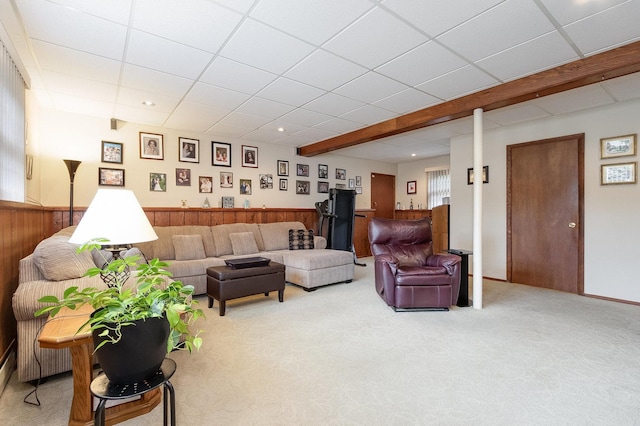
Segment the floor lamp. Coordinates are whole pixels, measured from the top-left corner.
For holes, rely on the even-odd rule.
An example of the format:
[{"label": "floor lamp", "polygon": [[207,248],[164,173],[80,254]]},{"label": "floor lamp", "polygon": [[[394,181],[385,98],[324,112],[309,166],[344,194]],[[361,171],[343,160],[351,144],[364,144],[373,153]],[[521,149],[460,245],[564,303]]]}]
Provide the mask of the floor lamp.
[{"label": "floor lamp", "polygon": [[67,167],[69,172],[70,182],[70,196],[69,219],[69,226],[73,226],[73,204],[74,184],[74,180],[77,169],[81,163],[81,161],[75,160],[70,160],[67,159],[63,160]]}]

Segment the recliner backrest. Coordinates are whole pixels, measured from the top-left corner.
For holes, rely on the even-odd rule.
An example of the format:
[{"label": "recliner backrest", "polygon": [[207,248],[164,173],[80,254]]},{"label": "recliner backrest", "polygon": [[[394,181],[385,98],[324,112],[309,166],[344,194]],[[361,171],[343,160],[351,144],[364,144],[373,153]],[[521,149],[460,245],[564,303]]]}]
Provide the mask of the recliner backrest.
[{"label": "recliner backrest", "polygon": [[433,248],[431,227],[429,218],[425,218],[416,220],[397,220],[378,218],[372,218],[369,227],[369,239],[373,256],[387,254],[396,257],[401,265],[425,265],[427,257],[433,255]]}]

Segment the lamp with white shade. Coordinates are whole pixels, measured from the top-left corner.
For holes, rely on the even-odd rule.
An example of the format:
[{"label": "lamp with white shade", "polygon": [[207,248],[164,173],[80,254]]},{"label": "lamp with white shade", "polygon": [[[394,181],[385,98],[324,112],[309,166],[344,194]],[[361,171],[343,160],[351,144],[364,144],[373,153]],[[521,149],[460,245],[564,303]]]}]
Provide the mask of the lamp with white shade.
[{"label": "lamp with white shade", "polygon": [[[133,191],[121,189],[98,189],[98,190],[69,241],[74,244],[82,244],[99,238],[107,241],[102,248],[112,253],[112,259],[120,258],[120,252],[130,248],[134,244],[156,240],[158,237],[138,201]],[[107,276],[101,275],[102,279],[109,285],[115,278],[126,280],[130,271],[126,270],[126,276]]]}]

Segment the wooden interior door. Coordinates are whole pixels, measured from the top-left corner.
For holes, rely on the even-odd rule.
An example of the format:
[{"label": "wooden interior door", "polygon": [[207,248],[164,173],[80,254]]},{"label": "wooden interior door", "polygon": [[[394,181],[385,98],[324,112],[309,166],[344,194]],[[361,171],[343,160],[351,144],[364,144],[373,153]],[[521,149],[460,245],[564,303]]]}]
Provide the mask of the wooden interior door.
[{"label": "wooden interior door", "polygon": [[583,256],[584,156],[584,134],[575,135],[507,146],[507,281],[575,293],[583,295]]},{"label": "wooden interior door", "polygon": [[395,202],[395,176],[377,173],[371,173],[371,209],[375,209],[374,216],[375,217],[394,219]]}]

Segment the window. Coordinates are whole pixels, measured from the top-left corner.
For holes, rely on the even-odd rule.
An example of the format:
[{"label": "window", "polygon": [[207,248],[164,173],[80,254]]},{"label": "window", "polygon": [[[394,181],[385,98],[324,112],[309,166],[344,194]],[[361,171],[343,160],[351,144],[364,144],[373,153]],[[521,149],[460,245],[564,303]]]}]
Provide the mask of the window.
[{"label": "window", "polygon": [[24,202],[25,192],[25,83],[4,45],[0,43],[0,163],[0,200],[20,202]]},{"label": "window", "polygon": [[437,170],[427,171],[427,208],[431,209],[443,204],[443,197],[450,197],[450,169],[441,169]]}]

